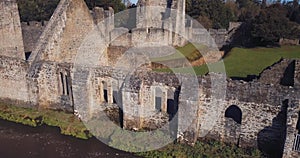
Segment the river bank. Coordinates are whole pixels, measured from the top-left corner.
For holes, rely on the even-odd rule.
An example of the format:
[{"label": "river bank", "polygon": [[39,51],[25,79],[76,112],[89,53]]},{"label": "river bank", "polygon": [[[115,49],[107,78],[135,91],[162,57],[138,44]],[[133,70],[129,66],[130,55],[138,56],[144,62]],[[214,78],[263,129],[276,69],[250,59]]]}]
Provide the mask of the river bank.
[{"label": "river bank", "polygon": [[92,136],[84,125],[75,115],[70,113],[66,113],[62,111],[58,111],[42,109],[40,109],[42,110],[17,107],[16,106],[2,103],[0,103],[0,119],[1,119],[34,127],[45,125],[56,127],[59,127],[61,134],[73,136],[77,138],[83,139],[87,139],[92,137]]},{"label": "river bank", "polygon": [[[122,157],[126,157],[126,155],[131,155],[128,157],[134,157],[139,156],[151,158],[154,157],[170,158],[207,157],[233,157],[256,158],[261,157],[261,153],[256,149],[242,149],[235,146],[225,144],[215,141],[207,141],[199,140],[194,147],[182,144],[171,144],[158,150],[147,152],[134,154],[118,151],[120,150],[113,149],[104,144],[92,136],[84,125],[74,114],[66,113],[62,111],[42,110],[22,108],[11,105],[0,103],[0,130],[1,134],[0,139],[1,142],[9,142],[13,145],[25,146],[24,152],[32,158],[32,154],[38,155],[42,154],[51,155],[52,150],[55,150],[56,156],[59,155],[63,157],[73,157],[78,154],[72,150],[73,155],[68,153],[71,148],[76,148],[76,151],[81,151],[81,144],[86,144],[83,146],[100,146],[102,147],[97,149],[90,147],[88,149],[82,148],[88,151],[89,155],[88,157],[119,157],[120,153],[124,153]],[[121,145],[125,142],[116,138],[114,139],[110,140],[115,144]],[[0,152],[1,153],[13,154],[13,149],[19,146]],[[67,144],[65,142],[70,140],[75,143],[73,145]],[[54,144],[62,145],[64,147],[57,148]],[[108,155],[103,154],[102,149],[105,149],[104,153],[108,153]],[[9,129],[11,126],[13,130]],[[10,132],[7,131],[8,128]]]},{"label": "river bank", "polygon": [[93,137],[87,140],[77,139],[71,136],[67,136],[60,134],[59,128],[51,127],[44,125],[38,127],[34,127],[26,126],[19,124],[7,121],[0,119],[0,157],[7,158],[19,157],[42,158],[40,157],[47,158],[138,158],[138,156],[111,148],[105,144]]}]

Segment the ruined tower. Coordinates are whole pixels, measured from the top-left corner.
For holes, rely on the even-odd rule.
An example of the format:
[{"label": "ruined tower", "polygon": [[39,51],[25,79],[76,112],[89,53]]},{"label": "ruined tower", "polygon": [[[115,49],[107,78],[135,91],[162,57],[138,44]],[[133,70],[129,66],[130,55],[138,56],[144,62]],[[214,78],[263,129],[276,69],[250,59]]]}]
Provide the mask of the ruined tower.
[{"label": "ruined tower", "polygon": [[164,22],[170,18],[172,18],[174,24],[176,23],[177,26],[182,25],[183,29],[185,25],[185,0],[139,0],[137,6],[137,28],[163,28]]},{"label": "ruined tower", "polygon": [[168,4],[166,0],[139,0],[137,6],[137,28],[162,28],[163,20],[165,17]]},{"label": "ruined tower", "polygon": [[21,27],[20,18],[17,5],[16,0],[0,0],[0,49],[1,55],[10,57],[17,58],[25,59],[24,49],[22,35]]},{"label": "ruined tower", "polygon": [[182,41],[178,35],[179,34],[181,35],[185,35],[185,0],[139,0],[137,6],[137,11],[136,16],[137,14],[136,24],[137,28],[147,28],[145,29],[152,28],[166,29],[168,30],[175,33],[173,39],[173,45],[182,45]]}]

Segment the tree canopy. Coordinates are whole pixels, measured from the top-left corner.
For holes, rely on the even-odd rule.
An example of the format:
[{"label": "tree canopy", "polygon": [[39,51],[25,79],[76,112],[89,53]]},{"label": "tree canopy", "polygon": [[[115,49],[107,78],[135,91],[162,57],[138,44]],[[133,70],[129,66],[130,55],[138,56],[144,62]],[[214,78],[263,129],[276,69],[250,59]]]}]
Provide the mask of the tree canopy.
[{"label": "tree canopy", "polygon": [[[45,21],[49,20],[57,6],[60,0],[17,0],[20,14],[21,21],[26,21],[24,22],[33,21]],[[121,11],[126,9],[125,5],[120,1],[122,0],[85,0],[86,3],[90,9],[91,9],[97,6],[105,8],[111,7],[115,10],[115,14]]]},{"label": "tree canopy", "polygon": [[232,3],[227,5],[221,0],[187,0],[186,9],[187,7],[186,13],[190,16],[196,19],[201,23],[203,23],[203,26],[207,28],[209,27],[212,28],[227,28],[229,24],[230,21],[235,21],[237,20],[234,14],[234,10],[231,9],[231,4],[234,4]]},{"label": "tree canopy", "polygon": [[260,11],[259,15],[253,20],[253,28],[251,33],[254,38],[256,38],[260,45],[273,44],[278,42],[280,38],[286,38],[293,39],[300,38],[300,29],[298,24],[294,22],[289,20],[288,16],[288,10],[282,5],[278,4],[274,4]]},{"label": "tree canopy", "polygon": [[21,21],[26,21],[24,22],[33,21],[38,21],[49,20],[57,6],[59,2],[59,0],[17,0],[19,10],[20,14]]}]

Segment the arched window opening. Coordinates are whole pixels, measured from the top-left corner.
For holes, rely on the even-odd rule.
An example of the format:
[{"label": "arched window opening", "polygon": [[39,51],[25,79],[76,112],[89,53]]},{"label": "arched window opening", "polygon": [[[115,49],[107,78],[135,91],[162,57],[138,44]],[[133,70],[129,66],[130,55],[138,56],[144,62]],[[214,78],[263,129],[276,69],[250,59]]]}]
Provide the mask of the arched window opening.
[{"label": "arched window opening", "polygon": [[237,106],[235,105],[231,105],[225,112],[225,117],[228,118],[232,118],[236,123],[241,124],[242,122],[242,113],[241,109]]},{"label": "arched window opening", "polygon": [[163,93],[161,89],[158,87],[156,87],[155,90],[155,108],[157,111],[161,111],[162,109],[162,97]]}]

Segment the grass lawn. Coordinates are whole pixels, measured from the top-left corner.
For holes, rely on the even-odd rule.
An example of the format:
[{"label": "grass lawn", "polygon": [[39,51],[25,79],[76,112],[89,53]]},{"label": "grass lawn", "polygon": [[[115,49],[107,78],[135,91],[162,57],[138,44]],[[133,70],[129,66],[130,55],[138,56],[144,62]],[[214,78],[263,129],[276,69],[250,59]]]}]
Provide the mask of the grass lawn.
[{"label": "grass lawn", "polygon": [[186,58],[190,61],[193,61],[198,59],[203,56],[201,55],[202,54],[198,51],[201,50],[205,51],[207,49],[206,46],[202,45],[194,45],[190,43],[186,45],[185,46],[176,48],[177,52],[173,54],[167,56],[156,58],[149,59],[153,62],[160,62],[164,61],[173,60],[179,59]]},{"label": "grass lawn", "polygon": [[[264,69],[278,61],[282,58],[295,59],[300,57],[300,46],[284,46],[279,48],[253,48],[249,49],[241,48],[233,48],[225,57],[223,61],[225,65],[226,72],[228,77],[247,77],[247,75],[259,75]],[[197,75],[205,75],[208,71],[207,65],[197,67],[193,67]],[[191,71],[186,68],[179,68],[172,70],[175,72],[180,72],[185,73]],[[170,72],[170,69],[160,69],[154,71],[165,72]],[[216,64],[210,64],[210,66],[214,68],[216,65],[220,66],[220,62]],[[218,71],[217,69],[216,67],[216,71]]]}]

